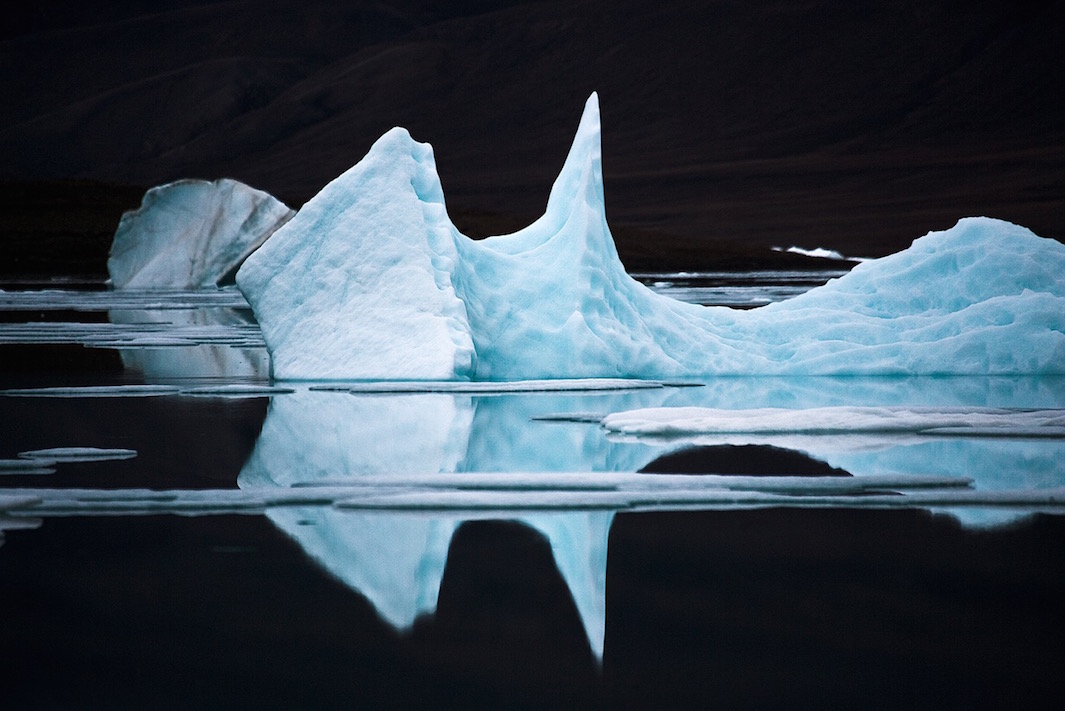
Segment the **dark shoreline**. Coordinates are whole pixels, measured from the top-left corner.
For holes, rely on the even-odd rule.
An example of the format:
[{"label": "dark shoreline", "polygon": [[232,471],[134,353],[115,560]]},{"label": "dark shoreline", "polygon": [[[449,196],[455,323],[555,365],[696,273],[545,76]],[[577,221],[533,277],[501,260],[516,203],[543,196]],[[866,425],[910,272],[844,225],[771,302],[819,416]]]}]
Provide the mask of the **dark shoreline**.
[{"label": "dark shoreline", "polygon": [[[138,209],[146,187],[84,181],[22,182],[0,181],[0,281],[47,284],[61,278],[90,284],[107,280],[107,259],[114,233],[124,211]],[[644,231],[620,225],[610,225],[619,254],[629,272],[663,272],[676,270],[733,272],[759,270],[826,271],[848,269],[855,263],[774,251],[761,246],[718,243],[677,235]],[[517,216],[451,206],[450,215],[460,231],[474,238],[513,232],[528,225],[536,218]]]}]

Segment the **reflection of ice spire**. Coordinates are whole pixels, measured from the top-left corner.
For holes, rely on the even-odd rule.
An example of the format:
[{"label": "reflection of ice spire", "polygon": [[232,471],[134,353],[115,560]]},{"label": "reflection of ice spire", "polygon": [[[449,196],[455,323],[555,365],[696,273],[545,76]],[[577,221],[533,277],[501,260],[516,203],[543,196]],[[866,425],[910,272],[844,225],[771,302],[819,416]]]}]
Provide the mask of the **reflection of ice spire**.
[{"label": "reflection of ice spire", "polygon": [[[419,616],[435,613],[452,537],[465,518],[441,516],[425,517],[414,514],[387,512],[355,513],[320,507],[274,509],[268,513],[271,521],[299,543],[308,555],[346,585],[366,597],[385,621],[398,630],[408,630]],[[547,537],[558,569],[571,594],[596,659],[602,660],[605,633],[607,540],[614,512],[576,512],[531,515],[517,519]]]},{"label": "reflection of ice spire", "polygon": [[[546,426],[530,439],[523,431],[533,413],[525,409],[531,401],[550,411],[569,407],[564,396],[541,396],[533,400],[494,398],[479,426],[475,427],[475,399],[447,394],[427,394],[396,397],[357,397],[346,393],[302,391],[273,399],[255,449],[237,479],[241,488],[289,486],[327,480],[355,479],[366,474],[455,472],[465,468],[481,471],[538,471],[547,468],[578,471],[604,465],[639,466],[651,451],[630,447],[628,453],[641,461],[614,462],[611,446],[602,452],[585,439],[603,440],[599,432]],[[328,507],[280,508],[269,511],[270,520],[300,544],[309,556],[345,584],[368,598],[385,621],[400,630],[409,628],[420,615],[434,614],[452,537],[465,518],[456,516],[344,511]],[[558,569],[570,591],[595,656],[601,660],[604,645],[607,544],[612,512],[541,513],[514,517],[547,537]],[[611,402],[624,395],[600,396]]]},{"label": "reflection of ice spire", "polygon": [[347,586],[366,597],[384,621],[398,630],[408,630],[419,616],[435,612],[451,539],[461,520],[447,517],[433,518],[391,513],[351,513],[325,507],[271,510],[268,515],[271,521],[300,544],[309,556]]},{"label": "reflection of ice spire", "polygon": [[606,578],[609,530],[614,516],[614,511],[589,511],[560,514],[542,514],[521,518],[523,522],[544,534],[549,540],[556,564],[572,595],[593,652],[601,663],[604,648],[606,609]]}]

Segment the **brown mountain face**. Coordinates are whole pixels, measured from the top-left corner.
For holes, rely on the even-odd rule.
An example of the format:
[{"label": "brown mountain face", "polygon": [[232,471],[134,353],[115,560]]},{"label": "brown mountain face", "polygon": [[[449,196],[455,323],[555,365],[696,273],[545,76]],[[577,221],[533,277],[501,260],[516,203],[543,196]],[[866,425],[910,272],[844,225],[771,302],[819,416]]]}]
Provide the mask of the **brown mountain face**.
[{"label": "brown mountain face", "polygon": [[1065,1],[966,2],[783,0],[776,2],[470,2],[445,4],[416,0],[394,3],[306,1],[148,2],[129,0],[90,14],[83,3],[45,2],[17,12],[0,43],[0,180],[90,179],[145,187],[184,177],[232,177],[271,193],[295,207],[361,158],[375,139],[396,124],[433,146],[450,209],[459,227],[477,233],[486,213],[517,224],[541,213],[589,92],[601,96],[607,214],[615,230],[647,251],[665,253],[755,246],[827,246],[858,256],[877,256],[901,249],[929,230],[946,228],[965,215],[988,215],[1020,223],[1045,236],[1065,237],[1065,79],[1059,53],[1065,42]]}]

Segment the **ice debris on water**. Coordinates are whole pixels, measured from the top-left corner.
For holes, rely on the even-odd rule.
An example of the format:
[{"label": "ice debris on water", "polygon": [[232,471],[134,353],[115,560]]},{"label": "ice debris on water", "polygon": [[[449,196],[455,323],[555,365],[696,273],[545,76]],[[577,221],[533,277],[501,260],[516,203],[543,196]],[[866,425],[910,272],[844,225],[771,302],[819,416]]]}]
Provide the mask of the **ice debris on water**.
[{"label": "ice debris on water", "polygon": [[276,379],[502,380],[607,377],[648,378],[721,375],[1046,374],[1065,374],[1065,246],[1011,223],[984,217],[963,218],[952,229],[926,234],[901,253],[860,263],[844,276],[790,300],[744,311],[683,303],[660,295],[625,274],[605,218],[598,97],[590,96],[567,159],[552,188],[543,217],[516,233],[474,241],[459,233],[448,216],[432,150],[398,127],[383,135],[360,162],[330,183],[244,262],[235,278],[261,325]]}]

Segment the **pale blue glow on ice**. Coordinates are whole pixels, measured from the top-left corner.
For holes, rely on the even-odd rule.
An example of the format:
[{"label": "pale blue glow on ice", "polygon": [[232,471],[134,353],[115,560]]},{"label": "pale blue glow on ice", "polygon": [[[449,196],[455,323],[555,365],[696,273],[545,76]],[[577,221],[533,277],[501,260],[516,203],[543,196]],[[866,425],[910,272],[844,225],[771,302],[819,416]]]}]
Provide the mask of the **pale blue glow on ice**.
[{"label": "pale blue glow on ice", "polygon": [[688,304],[658,295],[626,274],[607,225],[603,191],[598,100],[594,93],[587,103],[570,152],[552,188],[544,216],[517,233],[475,241],[459,233],[449,219],[431,148],[397,127],[380,138],[361,161],[323,189],[243,263],[236,280],[254,310],[271,356],[272,376],[282,379],[348,379],[503,380],[596,377],[666,378],[722,375],[963,374],[967,375],[1065,373],[1065,246],[1002,220],[968,217],[949,230],[929,233],[896,255],[860,263],[844,276],[790,300],[745,311]]}]

